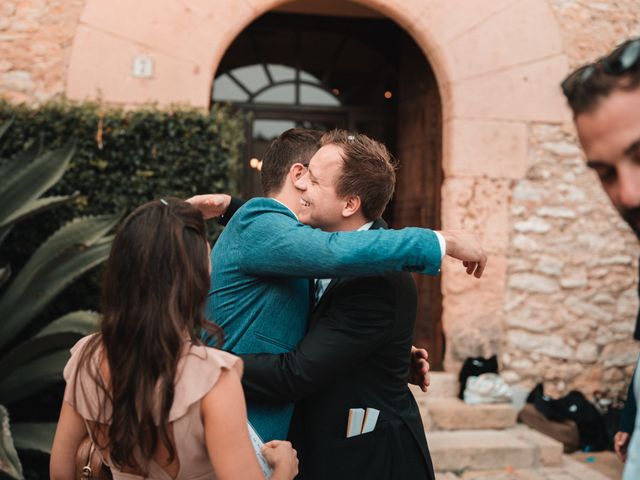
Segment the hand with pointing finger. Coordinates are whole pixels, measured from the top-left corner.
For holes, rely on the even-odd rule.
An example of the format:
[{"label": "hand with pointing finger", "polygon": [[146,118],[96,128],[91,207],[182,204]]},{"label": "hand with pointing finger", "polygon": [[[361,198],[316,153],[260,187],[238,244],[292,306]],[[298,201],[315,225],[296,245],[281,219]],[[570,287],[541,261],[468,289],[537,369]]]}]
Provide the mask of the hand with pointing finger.
[{"label": "hand with pointing finger", "polygon": [[462,261],[463,265],[466,269],[467,274],[473,275],[477,278],[481,278],[487,263],[487,256],[477,238],[474,234],[461,230],[443,230],[438,232],[443,236],[446,242],[446,255]]}]

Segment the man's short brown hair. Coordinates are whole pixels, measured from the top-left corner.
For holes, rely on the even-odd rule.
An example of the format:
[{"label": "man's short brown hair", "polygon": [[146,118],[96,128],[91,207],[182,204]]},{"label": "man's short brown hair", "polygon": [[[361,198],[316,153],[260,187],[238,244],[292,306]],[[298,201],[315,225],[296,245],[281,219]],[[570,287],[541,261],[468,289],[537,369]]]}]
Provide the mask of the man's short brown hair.
[{"label": "man's short brown hair", "polygon": [[276,194],[282,189],[287,174],[293,164],[298,163],[308,166],[309,161],[318,148],[322,132],[315,130],[299,128],[292,128],[284,132],[271,142],[262,159],[261,182],[264,195]]},{"label": "man's short brown hair", "polygon": [[335,188],[337,195],[341,197],[356,196],[360,197],[362,211],[365,218],[370,221],[378,219],[393,195],[396,181],[395,164],[387,148],[381,143],[374,140],[363,134],[356,134],[341,130],[334,130],[324,134],[320,141],[320,146],[331,144],[341,148],[343,164],[342,171]]},{"label": "man's short brown hair", "polygon": [[610,53],[591,63],[586,64],[578,68],[568,75],[562,83],[562,90],[575,116],[594,111],[599,105],[602,99],[607,97],[617,90],[628,91],[634,90],[640,86],[640,37],[630,39],[621,44]]}]

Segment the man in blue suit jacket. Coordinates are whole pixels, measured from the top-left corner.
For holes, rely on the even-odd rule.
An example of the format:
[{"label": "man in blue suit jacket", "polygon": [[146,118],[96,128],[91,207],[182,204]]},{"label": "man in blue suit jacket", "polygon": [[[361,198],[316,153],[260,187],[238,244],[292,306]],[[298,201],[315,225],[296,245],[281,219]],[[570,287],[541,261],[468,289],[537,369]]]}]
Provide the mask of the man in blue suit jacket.
[{"label": "man in blue suit jacket", "polygon": [[[238,354],[255,353],[283,353],[293,350],[306,331],[311,302],[308,279],[373,274],[391,271],[408,271],[437,275],[444,253],[464,262],[468,273],[480,278],[486,263],[486,256],[474,237],[463,232],[449,231],[437,232],[416,228],[354,232],[326,232],[298,223],[296,213],[302,205],[296,183],[305,173],[308,162],[316,150],[320,134],[309,130],[292,129],[285,132],[271,144],[264,156],[262,168],[262,185],[267,198],[254,198],[241,207],[230,220],[211,253],[212,269],[210,297],[207,307],[207,317],[225,329],[226,339],[223,348]],[[286,438],[294,404],[272,404],[249,402],[248,407],[249,420],[265,441]]]}]

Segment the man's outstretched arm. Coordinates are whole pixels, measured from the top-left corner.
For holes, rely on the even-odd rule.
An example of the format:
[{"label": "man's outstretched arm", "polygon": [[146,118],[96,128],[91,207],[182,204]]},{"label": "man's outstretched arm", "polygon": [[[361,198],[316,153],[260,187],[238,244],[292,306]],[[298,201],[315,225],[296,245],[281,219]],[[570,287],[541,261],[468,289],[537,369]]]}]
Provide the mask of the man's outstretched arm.
[{"label": "man's outstretched arm", "polygon": [[[438,232],[445,239],[446,251],[441,252],[439,243],[433,231],[415,228],[405,229],[403,234],[393,233],[389,237],[393,242],[374,245],[375,241],[370,237],[367,244],[353,238],[344,240],[344,234],[360,235],[364,232],[341,232],[332,234],[308,227],[300,231],[301,224],[294,222],[285,206],[279,215],[287,213],[286,218],[276,217],[261,218],[255,215],[245,226],[242,235],[250,240],[241,244],[243,263],[240,267],[252,274],[291,275],[294,270],[298,276],[317,277],[334,277],[342,275],[363,275],[389,271],[405,270],[434,275],[438,273],[441,259],[444,254],[461,261],[469,274],[481,278],[488,258],[474,234],[460,230],[443,230]],[[187,200],[203,212],[204,218],[222,217],[224,225],[244,202],[224,194],[196,195]],[[285,252],[281,262],[275,263],[272,258],[281,252]],[[261,214],[277,214],[267,208]],[[317,262],[320,254],[324,255],[325,262]],[[404,262],[398,263],[399,258],[404,255]],[[320,232],[320,235],[313,235],[308,232]],[[296,252],[305,254],[296,257]]]},{"label": "man's outstretched arm", "polygon": [[[431,230],[411,227],[400,230],[378,230],[341,232],[326,232],[299,223],[287,208],[270,199],[254,199],[241,209],[242,215],[237,223],[239,234],[237,267],[246,274],[261,276],[292,276],[316,278],[328,278],[369,275],[392,271],[408,271],[435,276],[439,271],[442,259],[440,243],[435,232]],[[487,260],[484,251],[473,235],[459,232],[452,234],[446,232],[444,236],[450,238],[446,253],[477,265],[470,273],[481,273]]]}]

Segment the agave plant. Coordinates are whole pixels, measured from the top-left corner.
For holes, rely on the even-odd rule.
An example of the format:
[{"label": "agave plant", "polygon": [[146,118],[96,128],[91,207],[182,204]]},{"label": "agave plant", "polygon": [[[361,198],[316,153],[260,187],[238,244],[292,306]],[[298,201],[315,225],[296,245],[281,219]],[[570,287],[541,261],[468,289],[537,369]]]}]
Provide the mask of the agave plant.
[{"label": "agave plant", "polygon": [[[34,335],[25,338],[25,331],[53,298],[78,277],[105,260],[108,255],[112,237],[106,235],[118,221],[117,215],[77,218],[61,227],[38,248],[7,287],[0,298],[0,404],[8,404],[18,402],[62,380],[62,370],[69,357],[69,349],[77,339],[95,330],[99,314],[89,311],[76,311],[53,320]],[[0,245],[17,221],[72,200],[76,195],[60,196],[41,196],[61,178],[74,153],[74,145],[70,144],[56,151],[44,151],[40,140],[12,159],[4,161],[0,167]],[[15,424],[10,427],[6,407],[0,406],[0,472],[17,479],[23,478],[22,468],[16,450],[25,449],[50,453],[56,423],[35,423]],[[7,283],[11,275],[10,265],[0,268],[0,285]],[[0,140],[8,130],[10,122],[0,128]]]}]

